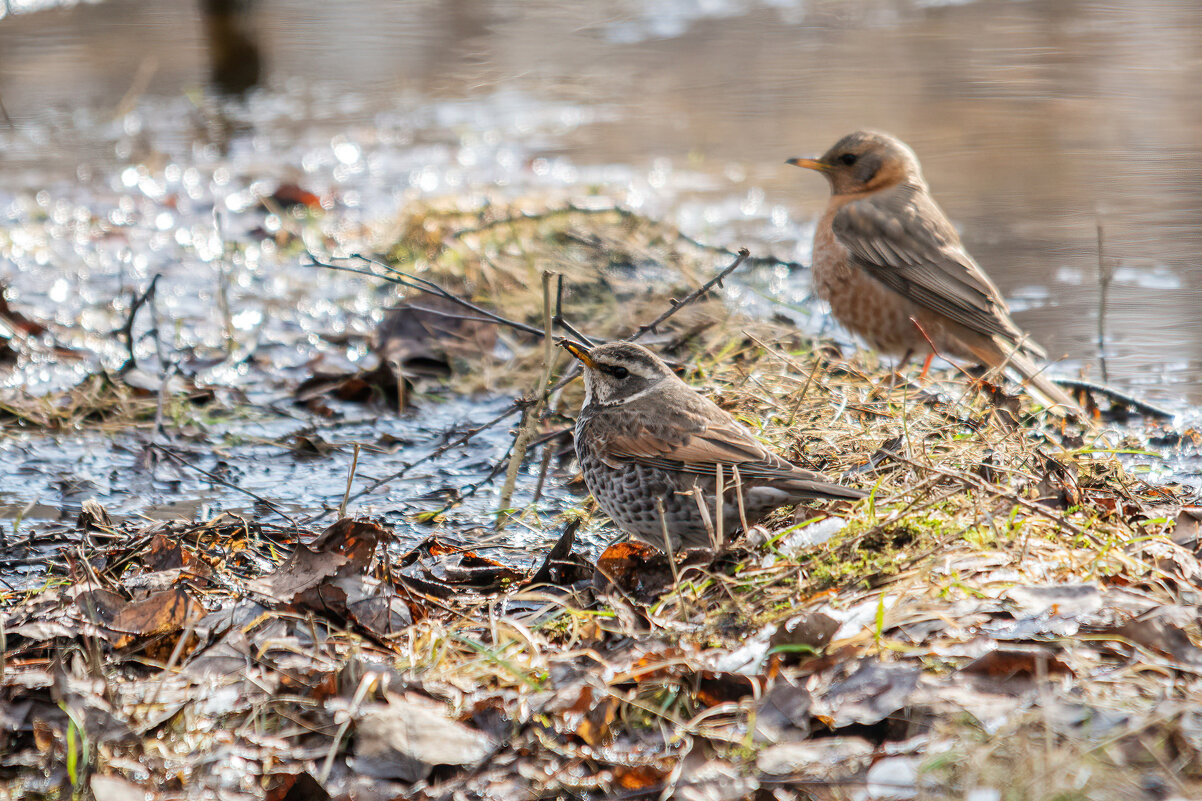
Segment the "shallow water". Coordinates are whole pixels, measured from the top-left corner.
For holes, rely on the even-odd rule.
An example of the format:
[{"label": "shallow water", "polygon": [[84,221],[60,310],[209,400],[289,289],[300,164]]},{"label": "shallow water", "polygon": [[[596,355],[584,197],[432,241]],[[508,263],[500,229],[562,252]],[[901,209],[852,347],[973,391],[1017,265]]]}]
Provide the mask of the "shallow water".
[{"label": "shallow water", "polygon": [[[502,482],[482,483],[506,454],[513,439],[513,426],[502,424],[475,436],[469,448],[449,450],[445,456],[414,464],[453,438],[507,410],[512,398],[452,398],[424,404],[419,412],[402,416],[373,414],[354,404],[334,404],[343,417],[333,422],[275,417],[225,422],[200,436],[165,439],[137,433],[9,434],[0,440],[0,544],[7,565],[0,578],[0,590],[30,586],[46,571],[46,560],[74,536],[71,531],[85,500],[97,500],[116,522],[206,521],[223,512],[281,525],[320,529],[334,521],[354,463],[349,511],[371,515],[391,524],[396,537],[391,547],[402,554],[432,534],[447,542],[464,542],[487,556],[525,564],[550,547],[557,534],[553,519],[565,506],[579,501],[567,491],[554,462],[538,499],[534,498],[542,460],[533,458],[519,477],[511,504],[524,513],[498,533],[494,529]],[[580,547],[597,551],[615,534],[600,520],[579,534]],[[152,441],[168,448],[187,464],[149,450]],[[298,436],[319,444],[321,454],[297,446]],[[431,513],[448,508],[448,512],[424,523]],[[355,463],[354,444],[362,447]]]},{"label": "shallow water", "polygon": [[[1184,412],[1202,399],[1202,171],[1202,9],[1193,6],[1051,0],[960,2],[803,2],[792,0],[659,0],[650,3],[438,2],[247,0],[225,15],[217,2],[110,0],[0,17],[0,272],[15,306],[57,324],[60,338],[93,351],[109,369],[125,360],[111,331],[125,320],[130,297],[159,272],[158,305],[170,350],[200,361],[224,349],[271,350],[270,368],[232,360],[202,378],[270,399],[299,377],[315,351],[353,361],[364,357],[314,336],[366,331],[386,298],[355,278],[301,267],[266,236],[289,221],[254,210],[257,197],[290,180],[323,197],[322,239],[346,247],[380,238],[397,211],[413,200],[456,195],[478,204],[485,196],[613,203],[670,221],[702,241],[807,262],[812,225],[826,198],[821,179],[782,164],[786,157],[820,151],[856,126],[890,129],[916,148],[934,190],[974,253],[1010,299],[1018,322],[1062,361],[1058,370],[1106,380]],[[33,502],[56,508],[95,495],[121,513],[167,514],[191,507],[248,509],[254,502],[196,476],[139,478],[130,468],[143,445],[137,436],[9,437],[1,503],[14,516]],[[348,452],[327,463],[237,444],[225,454],[245,487],[275,488],[273,499],[289,510],[312,509],[341,498]],[[430,434],[461,416],[484,418],[495,401],[460,402],[402,421],[351,420],[327,433],[337,441],[373,440],[384,430]],[[45,389],[69,385],[98,366],[36,361],[0,378],[6,385]],[[477,480],[506,445],[503,433],[448,467],[459,487]],[[231,424],[222,434],[277,440],[310,421]],[[776,299],[793,303],[807,296],[803,273],[783,273],[762,281]],[[1192,453],[1150,467],[1166,475],[1197,473]],[[414,454],[374,456],[365,470],[381,474]],[[404,509],[404,489],[371,501],[376,510]],[[487,491],[468,516],[488,520]],[[151,357],[154,343],[143,337],[138,355]]]}]

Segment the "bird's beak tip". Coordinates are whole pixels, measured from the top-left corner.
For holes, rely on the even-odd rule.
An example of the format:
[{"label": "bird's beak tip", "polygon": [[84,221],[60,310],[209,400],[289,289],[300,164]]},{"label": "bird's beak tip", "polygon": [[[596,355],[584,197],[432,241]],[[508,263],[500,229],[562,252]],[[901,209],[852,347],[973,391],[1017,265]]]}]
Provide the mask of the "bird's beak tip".
[{"label": "bird's beak tip", "polygon": [[818,171],[823,172],[827,171],[827,165],[823,162],[816,159],[795,157],[788,159],[785,163],[791,165]]},{"label": "bird's beak tip", "polygon": [[560,339],[557,344],[583,363],[587,366],[591,368],[595,366],[595,362],[592,360],[590,351],[586,347],[566,339]]}]

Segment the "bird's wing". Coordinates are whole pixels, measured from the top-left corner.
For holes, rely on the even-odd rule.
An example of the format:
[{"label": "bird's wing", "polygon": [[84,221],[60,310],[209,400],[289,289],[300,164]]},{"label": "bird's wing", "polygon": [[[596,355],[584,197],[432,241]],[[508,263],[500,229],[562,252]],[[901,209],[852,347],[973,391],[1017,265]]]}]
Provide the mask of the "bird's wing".
[{"label": "bird's wing", "polygon": [[836,484],[820,474],[794,465],[763,445],[732,417],[714,403],[688,388],[686,392],[679,393],[674,403],[644,402],[639,414],[630,415],[631,407],[625,409],[624,420],[640,419],[636,424],[598,426],[599,418],[590,420],[593,436],[589,438],[595,455],[613,468],[632,463],[685,475],[716,478],[718,466],[722,465],[724,485],[733,486],[736,467],[741,483],[762,482],[801,496],[855,499],[864,496],[864,492]]},{"label": "bird's wing", "polygon": [[743,478],[750,478],[754,474],[762,477],[787,475],[793,466],[754,441],[731,435],[739,433],[736,428],[729,431],[709,430],[688,436],[681,441],[672,442],[643,429],[611,438],[607,444],[606,456],[613,459],[701,475],[714,476],[718,464],[724,465],[726,477],[732,475],[731,466],[737,466]]},{"label": "bird's wing", "polygon": [[866,492],[836,484],[820,474],[793,465],[758,443],[733,422],[730,427],[717,430],[712,428],[678,443],[668,442],[643,430],[609,439],[606,450],[607,462],[630,462],[683,474],[716,479],[718,466],[722,465],[724,487],[734,486],[736,469],[740,483],[759,482],[793,494],[797,498],[808,497],[856,500],[866,496]]},{"label": "bird's wing", "polygon": [[693,419],[698,425],[688,432],[675,427],[671,432],[644,427],[608,437],[602,448],[601,458],[610,463],[630,462],[686,474],[716,478],[718,464],[723,467],[724,481],[733,482],[736,467],[741,481],[760,480],[780,481],[801,480],[829,483],[823,476],[793,465],[763,445],[724,412],[705,416],[703,420]]},{"label": "bird's wing", "polygon": [[[1011,320],[1000,292],[963,247],[955,231],[940,208],[921,187],[903,184],[892,189],[846,204],[835,215],[832,221],[833,232],[858,264],[883,283],[918,305],[944,316],[970,330],[986,336],[1000,336],[1013,343],[1022,341],[1023,334]],[[1042,357],[1037,345],[1024,341],[1023,350]]]}]

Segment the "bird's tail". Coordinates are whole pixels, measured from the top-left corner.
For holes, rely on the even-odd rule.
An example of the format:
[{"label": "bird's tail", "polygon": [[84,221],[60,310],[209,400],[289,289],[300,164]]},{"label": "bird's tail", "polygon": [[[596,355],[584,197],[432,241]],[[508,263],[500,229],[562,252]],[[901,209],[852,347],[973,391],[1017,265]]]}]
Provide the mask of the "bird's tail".
[{"label": "bird's tail", "polygon": [[1074,416],[1085,419],[1084,413],[1066,392],[1049,378],[1027,353],[1020,349],[1016,350],[1013,344],[991,340],[987,346],[970,348],[973,352],[984,364],[994,367],[1004,364],[1021,376],[1024,385],[1055,414],[1059,416]]},{"label": "bird's tail", "polygon": [[780,488],[800,498],[832,499],[841,500],[858,500],[868,497],[868,492],[819,479],[799,478],[780,483]]}]

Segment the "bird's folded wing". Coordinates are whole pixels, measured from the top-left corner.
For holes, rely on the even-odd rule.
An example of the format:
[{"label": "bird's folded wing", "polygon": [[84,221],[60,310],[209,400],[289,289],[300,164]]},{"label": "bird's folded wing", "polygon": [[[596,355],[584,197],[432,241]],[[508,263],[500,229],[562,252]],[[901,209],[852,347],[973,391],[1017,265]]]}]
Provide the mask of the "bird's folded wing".
[{"label": "bird's folded wing", "polygon": [[810,497],[855,500],[867,496],[864,491],[842,486],[817,473],[795,466],[761,445],[740,428],[733,425],[716,430],[713,426],[679,444],[668,442],[641,430],[633,434],[611,438],[604,450],[603,458],[612,465],[619,462],[634,463],[688,475],[716,477],[718,464],[723,467],[724,486],[733,486],[736,468],[740,483],[761,482],[794,495],[798,498]]},{"label": "bird's folded wing", "polygon": [[[998,290],[966,251],[940,209],[925,193],[905,186],[846,204],[832,219],[832,230],[858,264],[879,280],[918,305],[938,313],[975,332],[988,336],[1000,336],[1015,343],[1023,336],[1011,320]],[[1036,346],[1024,344],[1024,349],[1041,356]]]},{"label": "bird's folded wing", "polygon": [[715,476],[719,463],[723,466],[726,479],[733,479],[733,468],[737,467],[742,479],[765,478],[781,479],[809,476],[808,472],[796,467],[766,448],[736,425],[718,426],[711,425],[703,431],[692,434],[680,442],[671,442],[653,435],[644,429],[609,438],[605,446],[603,457],[607,462],[632,462],[648,466],[705,476]]}]

